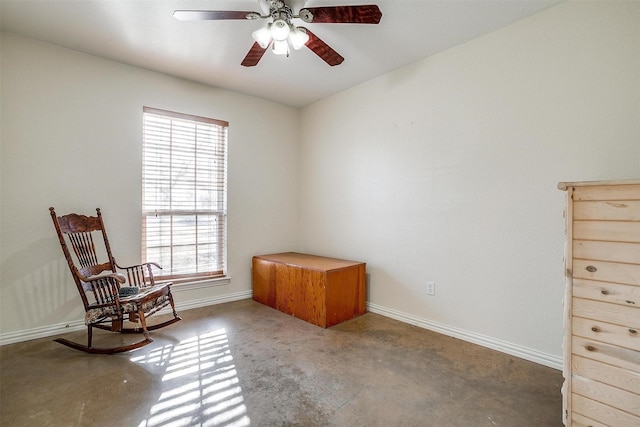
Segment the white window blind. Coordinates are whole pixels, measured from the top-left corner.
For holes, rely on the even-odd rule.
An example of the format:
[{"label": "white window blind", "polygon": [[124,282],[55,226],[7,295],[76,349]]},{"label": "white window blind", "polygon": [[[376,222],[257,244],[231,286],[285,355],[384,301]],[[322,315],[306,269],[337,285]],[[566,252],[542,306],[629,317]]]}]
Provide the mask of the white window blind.
[{"label": "white window blind", "polygon": [[156,262],[162,266],[159,276],[169,279],[190,279],[224,275],[226,270],[226,188],[228,122],[144,107],[143,113],[142,246],[142,259],[147,262]]}]

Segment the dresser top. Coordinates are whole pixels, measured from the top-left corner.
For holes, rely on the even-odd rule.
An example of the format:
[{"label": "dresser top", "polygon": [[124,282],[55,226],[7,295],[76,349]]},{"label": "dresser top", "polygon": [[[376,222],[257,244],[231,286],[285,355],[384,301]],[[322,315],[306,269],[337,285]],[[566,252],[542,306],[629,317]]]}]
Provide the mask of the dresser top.
[{"label": "dresser top", "polygon": [[325,257],[313,255],[294,252],[288,252],[284,253],[281,253],[255,256],[254,258],[262,260],[295,266],[302,267],[313,270],[326,271],[336,270],[363,264],[363,262],[359,262]]},{"label": "dresser top", "polygon": [[570,182],[562,182],[558,183],[558,189],[562,190],[566,190],[571,187],[592,186],[618,185],[640,185],[640,179],[629,179],[627,180],[621,180],[599,181],[592,181]]}]

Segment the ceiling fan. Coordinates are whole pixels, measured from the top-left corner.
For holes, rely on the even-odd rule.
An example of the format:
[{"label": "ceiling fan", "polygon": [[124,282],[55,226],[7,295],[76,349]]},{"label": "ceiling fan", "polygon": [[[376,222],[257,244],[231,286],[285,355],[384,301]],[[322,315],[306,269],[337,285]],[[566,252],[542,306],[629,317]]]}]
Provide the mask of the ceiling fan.
[{"label": "ceiling fan", "polygon": [[258,0],[263,13],[250,11],[175,10],[174,18],[181,20],[249,20],[268,19],[266,25],[251,34],[255,41],[241,64],[247,67],[256,66],[271,44],[274,54],[290,56],[289,44],[297,51],[305,46],[310,49],[330,66],[340,65],[345,59],[328,45],[305,27],[299,27],[291,23],[292,19],[300,19],[307,23],[334,23],[379,24],[382,14],[377,5],[360,5],[315,7],[301,8],[297,14],[293,13],[292,7],[283,0]]}]

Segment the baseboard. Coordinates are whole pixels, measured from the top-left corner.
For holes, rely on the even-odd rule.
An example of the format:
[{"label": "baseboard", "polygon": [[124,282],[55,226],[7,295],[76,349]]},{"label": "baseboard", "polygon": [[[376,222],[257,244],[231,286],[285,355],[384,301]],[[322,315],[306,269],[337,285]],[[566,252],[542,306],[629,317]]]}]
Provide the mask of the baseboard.
[{"label": "baseboard", "polygon": [[388,317],[429,330],[469,342],[533,362],[556,369],[561,370],[563,364],[562,357],[552,355],[504,341],[429,320],[371,303],[366,304],[368,311]]},{"label": "baseboard", "polygon": [[[562,370],[562,358],[493,338],[429,320],[421,318],[402,312],[372,303],[366,303],[368,311],[391,318],[429,330],[476,344],[556,369]],[[83,330],[85,327],[83,319],[74,321],[8,333],[0,334],[0,346],[20,342],[51,336],[73,331]],[[252,290],[199,299],[175,304],[178,312],[245,299],[252,298]],[[170,310],[165,308],[158,314],[169,314]]]},{"label": "baseboard", "polygon": [[32,340],[45,337],[84,329],[85,327],[84,321],[80,320],[75,320],[70,322],[57,324],[34,328],[26,330],[0,334],[0,346],[26,341]]},{"label": "baseboard", "polygon": [[[176,311],[180,312],[188,310],[235,301],[252,298],[252,291],[250,290],[206,298],[201,298],[181,303],[176,303]],[[165,308],[158,313],[161,314],[170,314],[170,308]]]},{"label": "baseboard", "polygon": [[[74,331],[85,330],[84,320],[75,320],[70,322],[51,325],[8,333],[0,334],[0,346],[51,336]],[[253,293],[250,290],[241,292],[206,298],[201,298],[194,300],[181,303],[176,302],[176,311],[180,312],[192,309],[251,298]],[[166,308],[158,312],[158,314],[171,314],[170,308]]]}]

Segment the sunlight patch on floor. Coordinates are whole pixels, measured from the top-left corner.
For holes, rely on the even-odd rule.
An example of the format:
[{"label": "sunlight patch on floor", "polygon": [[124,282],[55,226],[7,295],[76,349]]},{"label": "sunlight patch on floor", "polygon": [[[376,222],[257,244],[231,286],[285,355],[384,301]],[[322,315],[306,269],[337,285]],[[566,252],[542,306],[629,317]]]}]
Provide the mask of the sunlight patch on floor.
[{"label": "sunlight patch on floor", "polygon": [[140,422],[139,427],[219,426],[232,427],[245,427],[251,424],[248,415],[229,345],[225,329],[220,329],[215,331],[189,338],[175,345],[166,345],[142,356],[131,357],[131,361],[140,364],[152,364],[159,367],[164,367],[164,373],[161,378],[163,386],[163,391],[154,405],[150,408],[148,417]]}]

